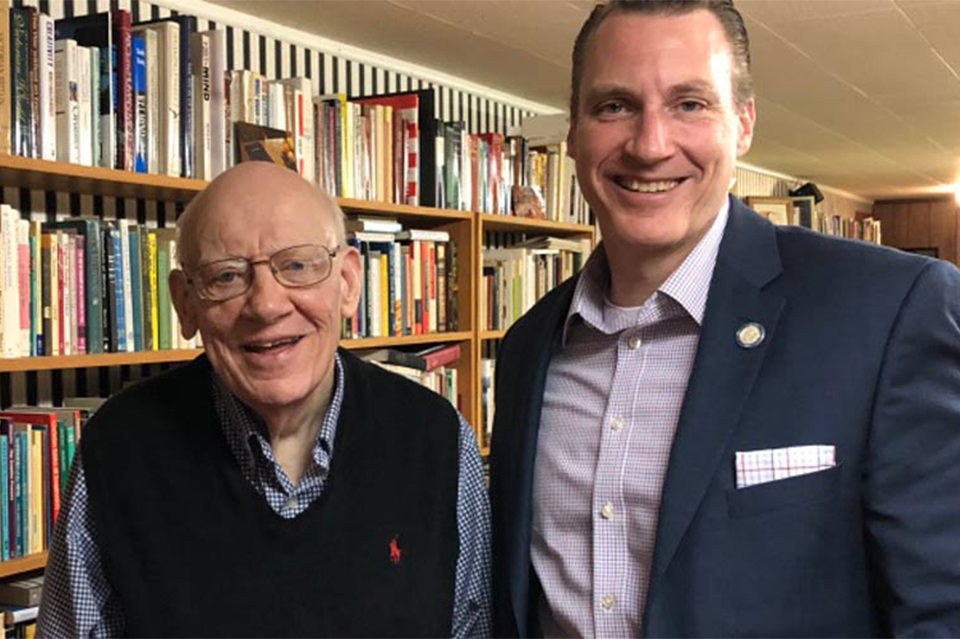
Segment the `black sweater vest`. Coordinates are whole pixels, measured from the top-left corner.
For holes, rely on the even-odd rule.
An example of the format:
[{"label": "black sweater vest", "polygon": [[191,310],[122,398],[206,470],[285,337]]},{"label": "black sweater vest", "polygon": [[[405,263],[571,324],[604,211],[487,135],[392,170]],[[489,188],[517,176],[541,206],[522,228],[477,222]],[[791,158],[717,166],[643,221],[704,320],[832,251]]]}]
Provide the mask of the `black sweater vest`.
[{"label": "black sweater vest", "polygon": [[118,394],[100,409],[83,435],[82,455],[97,544],[107,579],[121,606],[128,636],[450,636],[458,542],[456,511],[459,464],[457,415],[438,395],[340,351],[345,373],[345,394],[336,436],[332,464],[323,495],[298,517],[287,521],[276,515],[240,472],[217,422],[210,394],[209,364],[204,357]]}]

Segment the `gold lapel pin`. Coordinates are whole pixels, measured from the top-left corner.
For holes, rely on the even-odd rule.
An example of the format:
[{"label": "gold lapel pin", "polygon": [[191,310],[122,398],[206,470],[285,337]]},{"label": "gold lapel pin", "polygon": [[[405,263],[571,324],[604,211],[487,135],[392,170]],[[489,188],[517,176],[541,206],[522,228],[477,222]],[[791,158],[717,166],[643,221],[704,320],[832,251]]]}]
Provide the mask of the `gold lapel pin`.
[{"label": "gold lapel pin", "polygon": [[749,322],[740,327],[736,334],[736,338],[738,343],[742,348],[749,349],[759,346],[765,338],[765,329],[761,324],[754,322]]}]

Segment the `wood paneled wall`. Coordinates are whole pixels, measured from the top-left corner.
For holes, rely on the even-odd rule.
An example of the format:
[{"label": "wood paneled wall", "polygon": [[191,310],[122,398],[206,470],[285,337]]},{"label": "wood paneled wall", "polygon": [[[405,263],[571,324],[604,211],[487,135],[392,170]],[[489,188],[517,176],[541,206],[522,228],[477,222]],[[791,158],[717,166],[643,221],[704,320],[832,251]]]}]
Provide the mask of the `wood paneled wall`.
[{"label": "wood paneled wall", "polygon": [[952,197],[939,199],[887,201],[877,201],[873,207],[873,216],[881,221],[883,244],[898,248],[916,248],[937,247],[940,258],[960,265],[960,255],[957,250],[960,243],[960,208]]}]

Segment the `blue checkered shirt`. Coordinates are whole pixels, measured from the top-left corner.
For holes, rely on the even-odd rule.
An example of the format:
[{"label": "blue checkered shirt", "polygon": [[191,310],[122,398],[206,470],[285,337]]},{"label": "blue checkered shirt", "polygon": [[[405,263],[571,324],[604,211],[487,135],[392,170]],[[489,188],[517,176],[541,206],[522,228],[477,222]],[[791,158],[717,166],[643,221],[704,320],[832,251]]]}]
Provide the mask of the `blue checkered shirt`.
[{"label": "blue checkered shirt", "polygon": [[[104,574],[90,516],[82,461],[79,452],[72,466],[48,560],[38,625],[38,637],[116,637],[124,633],[124,615]],[[244,475],[280,517],[289,519],[299,516],[321,495],[332,457],[337,424],[344,394],[344,378],[340,355],[336,359],[336,378],[333,398],[321,425],[310,465],[298,484],[293,484],[276,460],[258,419],[211,373],[215,408],[225,436],[236,460]],[[460,466],[457,511],[459,550],[456,571],[452,637],[489,637],[491,630],[491,584],[490,513],[477,444],[472,428],[461,417],[459,440]]]}]

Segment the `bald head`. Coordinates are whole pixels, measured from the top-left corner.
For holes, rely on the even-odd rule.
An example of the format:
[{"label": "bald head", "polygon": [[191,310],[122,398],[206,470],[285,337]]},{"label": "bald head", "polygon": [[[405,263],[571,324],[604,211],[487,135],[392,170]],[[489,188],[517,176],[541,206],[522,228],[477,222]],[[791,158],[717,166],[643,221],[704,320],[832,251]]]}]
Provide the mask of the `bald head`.
[{"label": "bald head", "polygon": [[336,201],[320,188],[311,184],[289,169],[268,162],[244,162],[221,174],[193,199],[177,221],[177,255],[180,265],[194,269],[202,259],[199,250],[201,236],[213,234],[226,223],[233,226],[244,223],[238,216],[269,216],[273,211],[282,209],[303,216],[312,216],[332,243],[342,245],[345,241],[344,215]]}]

